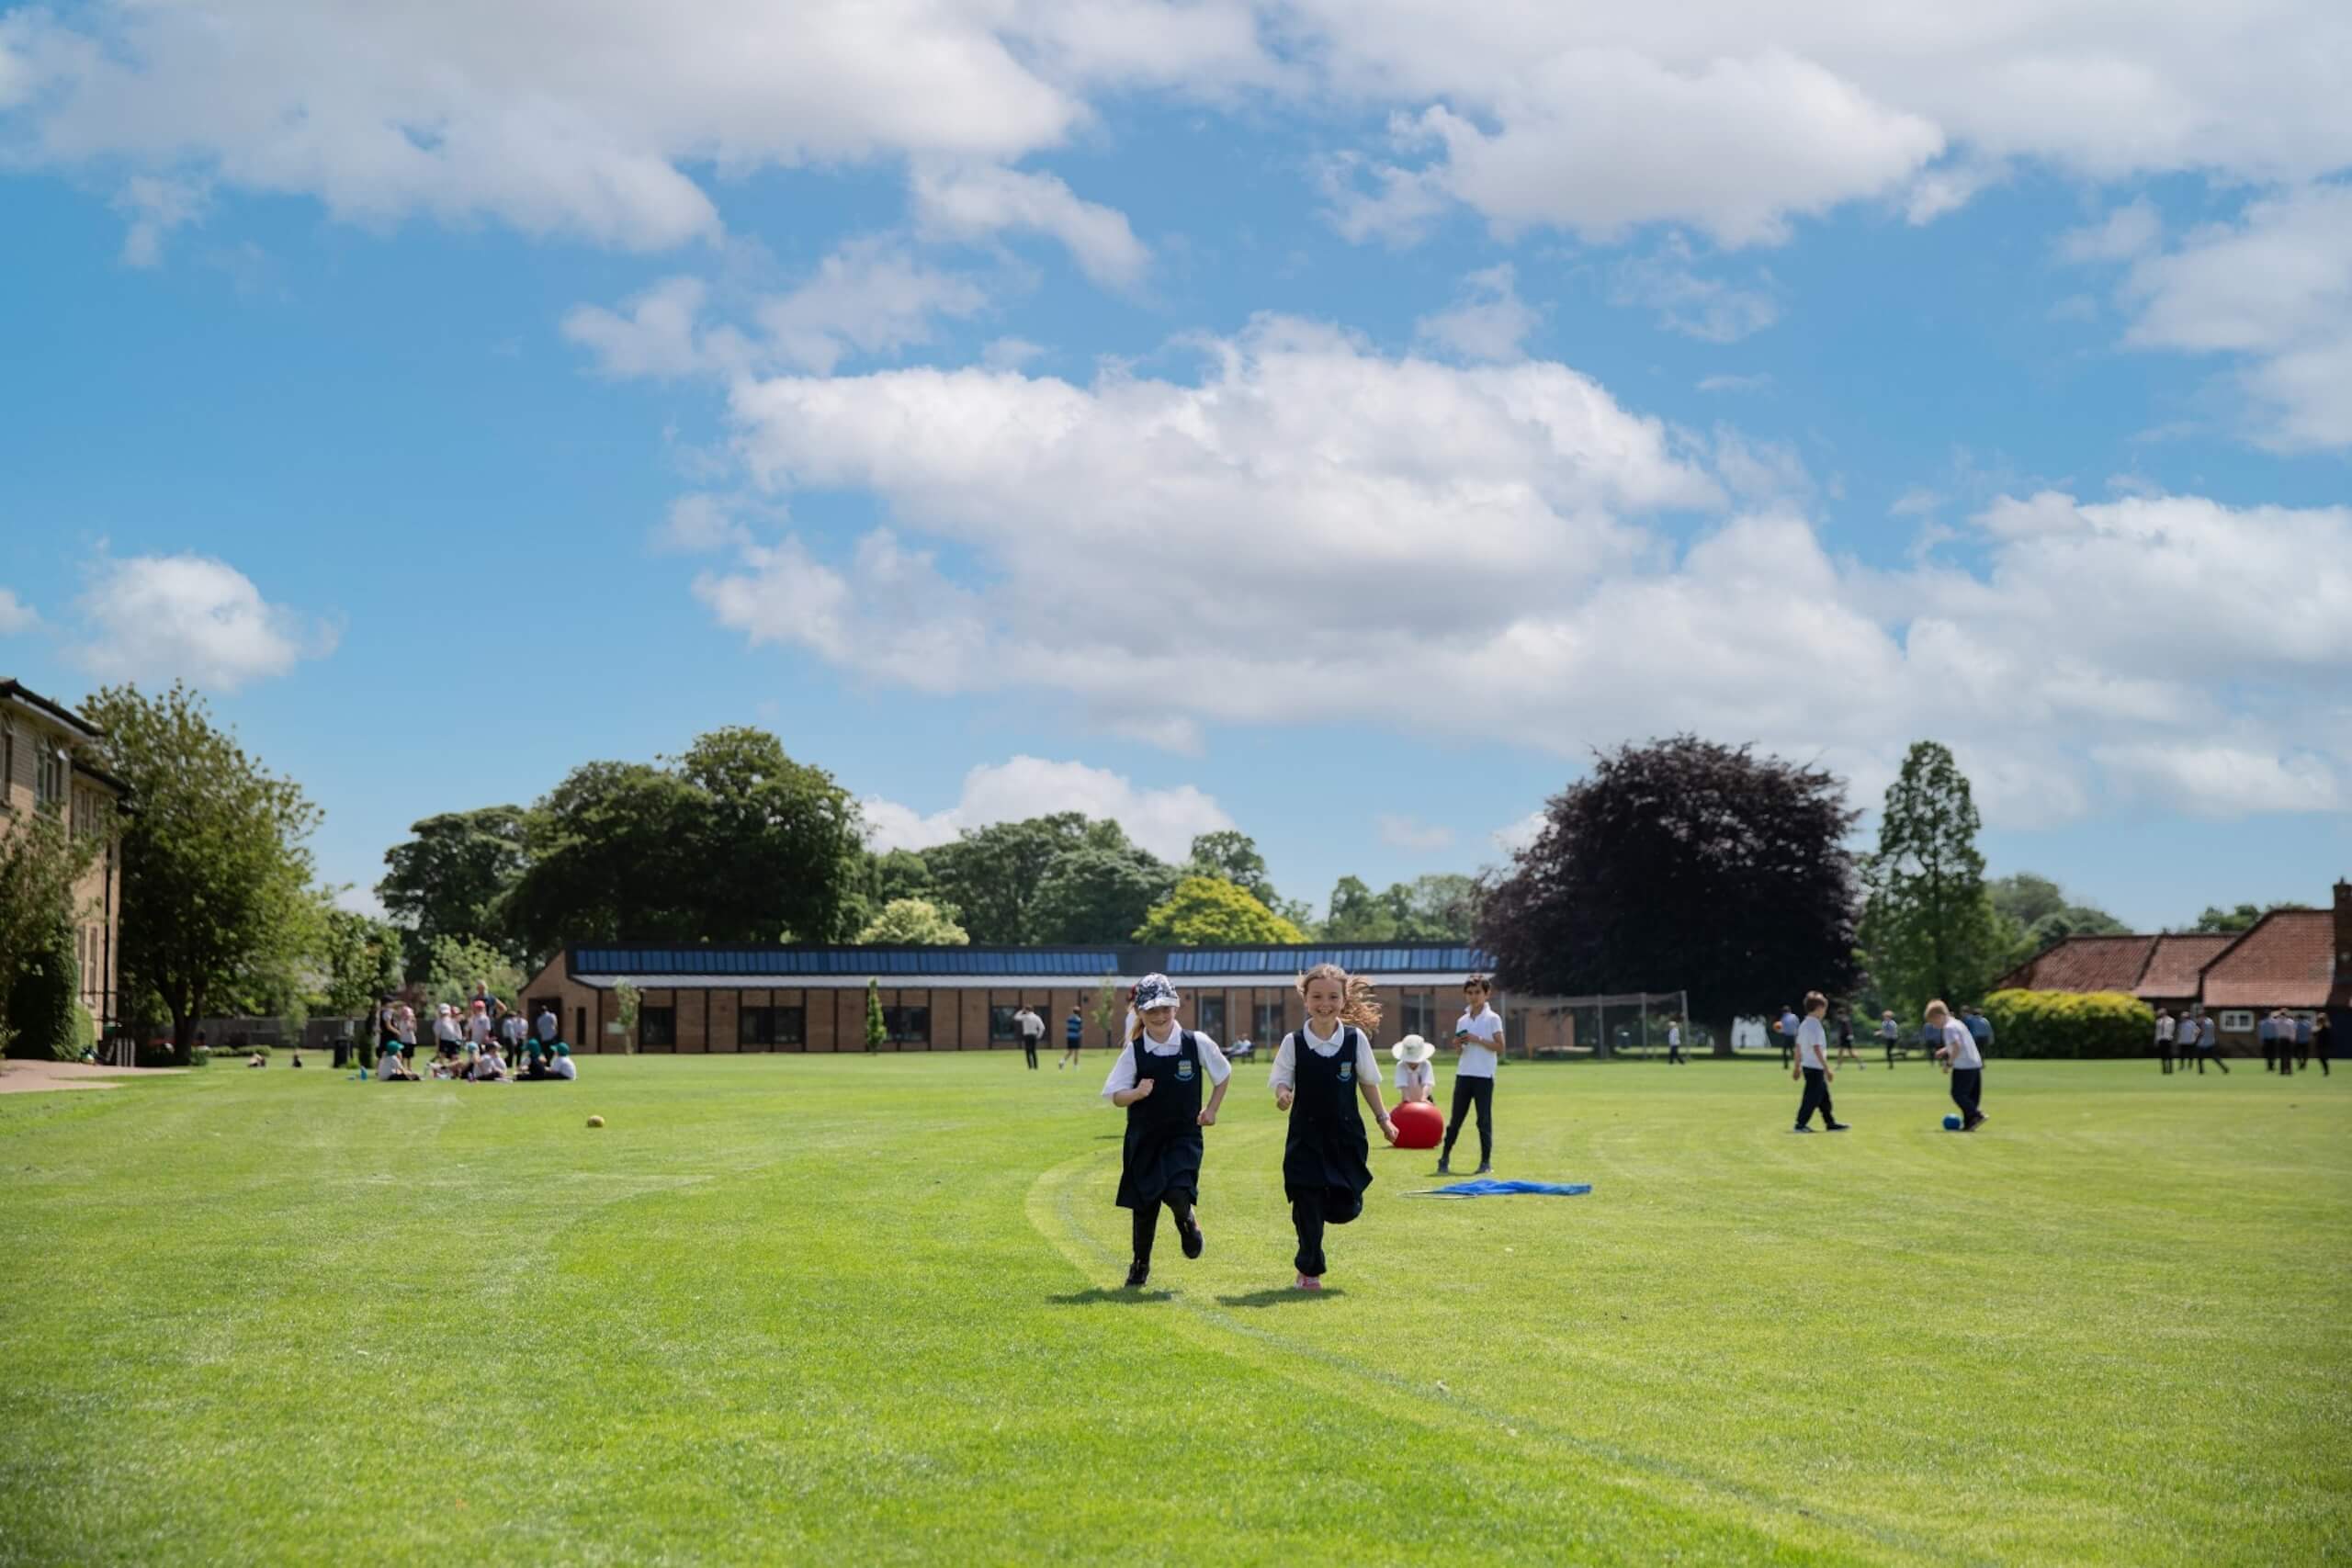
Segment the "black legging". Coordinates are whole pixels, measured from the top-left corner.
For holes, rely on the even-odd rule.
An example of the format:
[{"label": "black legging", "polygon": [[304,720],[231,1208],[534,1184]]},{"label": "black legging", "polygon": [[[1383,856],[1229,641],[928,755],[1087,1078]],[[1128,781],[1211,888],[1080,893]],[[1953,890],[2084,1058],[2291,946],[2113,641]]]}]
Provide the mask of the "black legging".
[{"label": "black legging", "polygon": [[1826,1071],[1822,1068],[1807,1066],[1802,1068],[1804,1089],[1796,1122],[1798,1128],[1809,1126],[1815,1109],[1821,1112],[1825,1125],[1834,1127],[1837,1123],[1832,1107]]},{"label": "black legging", "polygon": [[1298,1246],[1294,1263],[1299,1275],[1319,1279],[1326,1271],[1327,1264],[1322,1245],[1325,1224],[1344,1225],[1358,1218],[1363,1210],[1362,1195],[1343,1188],[1288,1188]]},{"label": "black legging", "polygon": [[1962,1113],[1964,1128],[1972,1127],[1984,1119],[1980,1106],[1982,1088],[1982,1068],[1955,1068],[1951,1070],[1951,1097]]},{"label": "black legging", "polygon": [[1475,1107],[1480,1146],[1481,1166],[1491,1164],[1492,1145],[1491,1111],[1494,1079],[1490,1077],[1468,1076],[1457,1073],[1453,1082],[1453,1108],[1441,1156],[1441,1162],[1449,1161],[1467,1113]]},{"label": "black legging", "polygon": [[1136,1262],[1148,1265],[1152,1258],[1160,1208],[1165,1204],[1180,1229],[1191,1224],[1195,1194],[1192,1190],[1171,1189],[1157,1200],[1140,1201],[1132,1213],[1133,1258]]},{"label": "black legging", "polygon": [[1027,1067],[1035,1071],[1038,1066],[1037,1056],[1038,1036],[1023,1035],[1023,1040]]}]

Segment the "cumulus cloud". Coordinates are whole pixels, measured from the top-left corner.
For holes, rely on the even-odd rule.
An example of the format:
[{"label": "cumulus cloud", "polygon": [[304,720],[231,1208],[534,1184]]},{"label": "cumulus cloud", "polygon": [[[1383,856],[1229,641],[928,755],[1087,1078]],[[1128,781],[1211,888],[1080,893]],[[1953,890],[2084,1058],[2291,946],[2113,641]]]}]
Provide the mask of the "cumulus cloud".
[{"label": "cumulus cloud", "polygon": [[1499,362],[1520,358],[1521,342],[1540,323],[1542,312],[1520,299],[1515,288],[1515,269],[1508,263],[1467,275],[1461,298],[1453,308],[1420,319],[1416,324],[1416,338],[1465,359]]},{"label": "cumulus cloud", "polygon": [[2076,263],[2119,262],[2131,260],[2151,250],[2161,237],[2163,226],[2162,217],[2152,203],[2143,197],[2109,211],[2099,222],[2062,234],[2058,248],[2063,258]]},{"label": "cumulus cloud", "polygon": [[829,373],[847,356],[892,355],[931,342],[938,320],[970,317],[986,308],[989,297],[973,280],[931,267],[887,236],[849,240],[821,260],[811,275],[788,291],[754,296],[743,302],[752,329],[711,319],[712,289],[699,277],[667,278],[627,302],[622,312],[594,305],[575,306],[561,323],[565,336],[589,351],[601,373],[619,378],[739,375],[783,367]]},{"label": "cumulus cloud", "polygon": [[101,679],[144,680],[184,678],[196,684],[233,691],[254,681],[287,673],[300,659],[324,657],[338,640],[333,630],[283,605],[269,604],[243,573],[214,558],[187,554],[102,559],[77,604],[90,633],[76,650],[80,662]]},{"label": "cumulus cloud", "polygon": [[[870,492],[891,518],[842,558],[798,545],[743,549],[696,585],[716,615],[752,641],[807,650],[855,677],[934,692],[1027,690],[1114,712],[1149,691],[1159,712],[1202,723],[1283,724],[1307,694],[1323,713],[1419,734],[1470,732],[1504,711],[1521,742],[1578,757],[1594,745],[1688,728],[1822,761],[1876,788],[1923,730],[1984,759],[1988,812],[2012,824],[2094,808],[2125,784],[2099,749],[2207,736],[2226,718],[2239,750],[2278,750],[2314,696],[2352,680],[2352,508],[2234,508],[2199,498],[2140,493],[2092,503],[2058,492],[2006,496],[1964,522],[1970,569],[1928,560],[1881,572],[1832,554],[1797,501],[1807,486],[1794,457],[1725,428],[1703,444],[1625,409],[1596,384],[1556,363],[1465,367],[1379,355],[1344,333],[1272,318],[1206,348],[1207,366],[1193,382],[1107,373],[1090,385],[975,369],[739,382],[732,401],[739,452],[758,484]],[[1064,625],[1023,606],[1085,600],[1110,565],[1148,577],[1187,629],[1174,638],[1150,615]],[[2291,777],[2352,767],[2352,747],[2328,739]],[[2160,606],[2197,603],[2199,637],[2182,639]]]},{"label": "cumulus cloud", "polygon": [[986,165],[967,165],[954,168],[921,167],[913,173],[912,190],[917,222],[929,235],[967,240],[984,238],[1011,229],[1043,232],[1060,242],[1089,277],[1110,288],[1128,288],[1139,282],[1149,263],[1149,252],[1136,237],[1125,215],[1111,208],[1080,198],[1057,176]]},{"label": "cumulus cloud", "polygon": [[1719,344],[1735,342],[1771,326],[1781,316],[1779,302],[1762,288],[1736,286],[1698,273],[1688,243],[1674,236],[1657,254],[1628,259],[1616,268],[1611,292],[1612,303],[1655,310],[1659,325],[1702,341]]},{"label": "cumulus cloud", "polygon": [[31,606],[24,602],[12,591],[0,586],[0,637],[33,630],[41,624],[40,617]]},{"label": "cumulus cloud", "polygon": [[1538,809],[1522,818],[1494,830],[1489,837],[1495,848],[1507,857],[1516,855],[1532,847],[1541,833],[1546,820],[1544,811]]},{"label": "cumulus cloud", "polygon": [[2262,445],[2288,452],[2352,448],[2352,183],[2311,185],[2249,203],[2239,221],[2199,228],[2169,250],[2140,255],[2126,276],[2120,296],[2135,315],[2125,340],[2135,347],[2229,355],[2241,363],[2233,378],[2245,403],[2249,433]]},{"label": "cumulus cloud", "polygon": [[116,209],[130,217],[120,256],[126,265],[143,269],[156,266],[161,262],[163,241],[172,230],[195,220],[207,206],[208,191],[203,182],[143,175],[131,175],[116,199]]},{"label": "cumulus cloud", "polygon": [[1137,787],[1127,776],[1073,761],[1052,761],[1022,755],[1002,763],[977,766],[966,775],[956,804],[928,815],[887,798],[868,797],[860,802],[868,826],[868,842],[874,850],[924,849],[954,840],[962,830],[1059,812],[1078,811],[1093,819],[1115,818],[1136,843],[1166,860],[1181,863],[1197,835],[1237,826],[1212,796],[1191,784],[1164,788]]}]

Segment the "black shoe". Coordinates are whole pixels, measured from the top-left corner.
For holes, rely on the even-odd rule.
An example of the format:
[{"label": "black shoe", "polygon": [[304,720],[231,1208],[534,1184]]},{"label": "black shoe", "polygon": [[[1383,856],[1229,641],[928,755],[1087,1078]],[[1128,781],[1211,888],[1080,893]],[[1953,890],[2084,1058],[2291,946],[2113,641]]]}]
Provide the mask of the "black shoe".
[{"label": "black shoe", "polygon": [[1474,1173],[1475,1176],[1487,1176],[1491,1174],[1493,1168],[1490,1163],[1482,1163]]},{"label": "black shoe", "polygon": [[1804,1124],[1799,1124],[1792,1127],[1792,1132],[1799,1134],[1812,1134],[1816,1131],[1814,1127]]},{"label": "black shoe", "polygon": [[1198,1259],[1204,1250],[1204,1236],[1195,1218],[1179,1224],[1178,1230],[1182,1251],[1187,1259]]},{"label": "black shoe", "polygon": [[1452,1175],[1448,1160],[1442,1157],[1436,1168],[1436,1175]]},{"label": "black shoe", "polygon": [[1125,1288],[1140,1288],[1146,1284],[1148,1279],[1149,1268],[1148,1262],[1132,1262],[1125,1281]]},{"label": "black shoe", "polygon": [[1836,1133],[1839,1133],[1849,1130],[1852,1124],[1835,1122],[1828,1122],[1826,1131]]}]

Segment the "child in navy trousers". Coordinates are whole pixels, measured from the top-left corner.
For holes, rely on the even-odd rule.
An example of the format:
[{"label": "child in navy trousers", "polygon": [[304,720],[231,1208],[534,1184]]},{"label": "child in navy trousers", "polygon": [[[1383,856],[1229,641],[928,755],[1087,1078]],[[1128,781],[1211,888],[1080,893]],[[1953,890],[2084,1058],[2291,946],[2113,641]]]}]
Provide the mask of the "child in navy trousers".
[{"label": "child in navy trousers", "polygon": [[[1126,1111],[1122,1172],[1115,1202],[1133,1213],[1133,1259],[1125,1284],[1137,1289],[1148,1281],[1161,1207],[1171,1213],[1186,1258],[1202,1257],[1205,1242],[1195,1211],[1204,1145],[1202,1130],[1215,1124],[1231,1070],[1216,1042],[1205,1034],[1183,1030],[1175,1021],[1180,995],[1165,976],[1153,974],[1137,984],[1130,1036],[1105,1082],[1102,1096]],[[1213,1087],[1204,1105],[1201,1081],[1205,1076]]]},{"label": "child in navy trousers", "polygon": [[1327,1265],[1322,1244],[1326,1225],[1345,1225],[1362,1214],[1363,1194],[1374,1180],[1368,1167],[1368,1139],[1354,1100],[1359,1094],[1371,1109],[1386,1141],[1394,1145],[1397,1134],[1381,1099],[1378,1066],[1367,1032],[1381,1017],[1369,982],[1354,980],[1335,964],[1324,964],[1308,970],[1299,982],[1308,1017],[1303,1030],[1284,1036],[1269,1075],[1277,1107],[1289,1114],[1283,1172],[1297,1239],[1295,1287],[1319,1291]]}]

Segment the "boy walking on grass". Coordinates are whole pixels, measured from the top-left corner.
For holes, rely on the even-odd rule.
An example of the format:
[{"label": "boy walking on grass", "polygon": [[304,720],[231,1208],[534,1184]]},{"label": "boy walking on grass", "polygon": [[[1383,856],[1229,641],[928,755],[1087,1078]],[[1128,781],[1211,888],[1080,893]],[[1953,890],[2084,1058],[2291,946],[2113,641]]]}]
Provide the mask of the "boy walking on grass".
[{"label": "boy walking on grass", "polygon": [[1936,1054],[1951,1077],[1951,1095],[1962,1118],[1962,1131],[1973,1133],[1986,1118],[1980,1109],[1983,1059],[1979,1043],[1966,1024],[1952,1018],[1942,1000],[1932,1001],[1925,1011],[1928,1027],[1941,1031],[1942,1042]]},{"label": "boy walking on grass", "polygon": [[1826,1058],[1827,1035],[1823,1022],[1828,1005],[1825,995],[1815,991],[1805,994],[1806,1017],[1793,1031],[1796,1063],[1792,1077],[1803,1080],[1804,1092],[1793,1130],[1798,1133],[1812,1133],[1811,1120],[1816,1109],[1821,1112],[1826,1132],[1849,1131],[1849,1124],[1838,1122],[1834,1115],[1828,1085],[1833,1074]]}]

